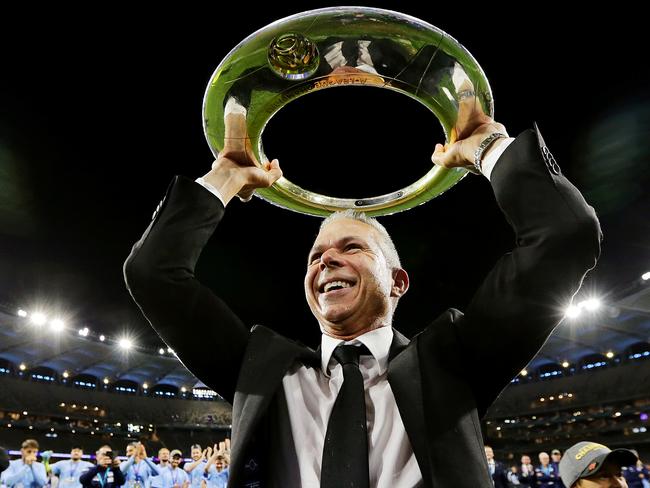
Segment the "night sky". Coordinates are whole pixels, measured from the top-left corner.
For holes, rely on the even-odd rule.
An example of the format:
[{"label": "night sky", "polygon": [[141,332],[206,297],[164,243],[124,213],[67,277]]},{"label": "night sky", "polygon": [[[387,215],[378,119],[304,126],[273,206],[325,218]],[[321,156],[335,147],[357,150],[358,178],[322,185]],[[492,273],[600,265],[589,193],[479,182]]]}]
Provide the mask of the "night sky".
[{"label": "night sky", "polygon": [[[227,10],[164,11],[42,12],[5,19],[0,87],[0,304],[63,314],[69,325],[115,336],[127,330],[138,335],[138,343],[155,347],[159,342],[126,292],[121,267],[135,241],[142,235],[174,174],[195,178],[207,173],[213,160],[201,127],[201,104],[207,82],[222,58],[243,38],[272,21],[303,10],[333,5],[326,2],[253,8],[241,2]],[[511,9],[491,3],[470,11],[455,4],[443,9],[430,2],[366,3],[400,11],[430,22],[455,37],[474,55],[491,81],[497,118],[514,137],[536,121],[561,168],[597,210],[605,235],[602,258],[583,288],[609,298],[650,270],[650,81],[642,19],[633,12],[592,11],[589,18],[569,17],[560,9],[532,13],[522,6]],[[427,171],[435,142],[444,142],[437,120],[415,101],[393,92],[352,87],[318,92],[290,104],[271,121],[264,136],[266,155],[279,158],[286,177],[304,186],[345,196],[379,194],[409,183]],[[412,284],[398,309],[394,326],[410,337],[448,307],[463,309],[481,280],[499,256],[513,247],[513,235],[495,202],[488,180],[471,174],[445,194],[413,210],[381,219],[393,236]],[[320,219],[286,211],[256,198],[246,205],[234,199],[198,267],[197,276],[224,298],[248,325],[260,323],[312,345],[318,342],[318,327],[305,302],[302,285],[307,255]]]}]

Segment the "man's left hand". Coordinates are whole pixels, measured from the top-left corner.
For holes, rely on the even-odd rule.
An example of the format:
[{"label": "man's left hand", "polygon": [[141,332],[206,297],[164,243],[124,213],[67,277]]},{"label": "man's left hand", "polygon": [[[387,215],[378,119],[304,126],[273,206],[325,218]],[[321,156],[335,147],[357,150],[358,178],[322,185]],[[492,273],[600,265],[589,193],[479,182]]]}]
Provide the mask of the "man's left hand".
[{"label": "man's left hand", "polygon": [[432,159],[434,164],[446,168],[463,167],[473,169],[475,152],[483,141],[492,133],[499,132],[508,135],[504,125],[496,122],[489,116],[485,114],[481,105],[474,93],[471,84],[466,80],[467,86],[462,86],[460,91],[468,94],[459,101],[458,119],[450,134],[450,142],[444,145],[436,144]]}]

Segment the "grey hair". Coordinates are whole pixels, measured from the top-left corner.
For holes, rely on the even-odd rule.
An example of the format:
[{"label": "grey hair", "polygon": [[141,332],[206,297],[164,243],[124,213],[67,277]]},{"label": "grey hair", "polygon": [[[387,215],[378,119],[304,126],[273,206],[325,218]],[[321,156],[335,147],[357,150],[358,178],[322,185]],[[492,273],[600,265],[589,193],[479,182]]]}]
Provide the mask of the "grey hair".
[{"label": "grey hair", "polygon": [[363,212],[352,209],[347,209],[338,212],[334,212],[324,219],[319,228],[319,233],[326,226],[333,221],[341,219],[350,219],[359,221],[367,224],[374,228],[378,233],[380,238],[378,243],[383,253],[389,267],[392,270],[401,268],[401,264],[399,256],[393,241],[385,227],[376,219],[368,216]]}]

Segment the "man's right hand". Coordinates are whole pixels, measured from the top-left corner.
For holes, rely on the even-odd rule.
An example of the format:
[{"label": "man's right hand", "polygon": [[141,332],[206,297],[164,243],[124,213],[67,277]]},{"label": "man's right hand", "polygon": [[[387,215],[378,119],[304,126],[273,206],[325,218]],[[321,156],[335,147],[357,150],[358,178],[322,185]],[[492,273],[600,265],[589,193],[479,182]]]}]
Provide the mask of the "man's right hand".
[{"label": "man's right hand", "polygon": [[237,113],[230,113],[225,118],[225,129],[224,148],[220,153],[218,159],[213,163],[211,171],[206,174],[203,179],[218,190],[226,203],[236,195],[243,199],[247,199],[256,188],[268,188],[283,175],[277,158],[261,167],[257,161],[254,154],[247,134],[246,119],[245,115]]}]

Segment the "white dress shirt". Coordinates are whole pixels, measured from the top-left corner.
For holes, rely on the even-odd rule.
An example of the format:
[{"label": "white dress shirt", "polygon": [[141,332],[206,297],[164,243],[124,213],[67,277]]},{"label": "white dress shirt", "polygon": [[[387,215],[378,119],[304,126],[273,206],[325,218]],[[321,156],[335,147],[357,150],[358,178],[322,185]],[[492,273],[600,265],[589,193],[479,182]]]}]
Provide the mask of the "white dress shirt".
[{"label": "white dress shirt", "polygon": [[[273,464],[278,467],[271,472],[274,478],[272,486],[295,486],[303,488],[319,488],[324,440],[330,415],[343,382],[342,366],[332,357],[333,350],[344,341],[335,339],[323,334],[321,338],[321,368],[312,368],[296,362],[287,372],[281,381],[289,417],[287,425],[278,425],[274,441],[276,451]],[[360,356],[359,367],[364,382],[369,455],[369,472],[370,488],[412,488],[422,486],[422,476],[410,443],[391,388],[387,380],[388,357],[393,337],[393,327],[387,326],[368,332],[344,344],[364,344],[372,354]],[[284,430],[292,434],[279,435]],[[284,419],[279,418],[277,423],[282,424]]]}]

